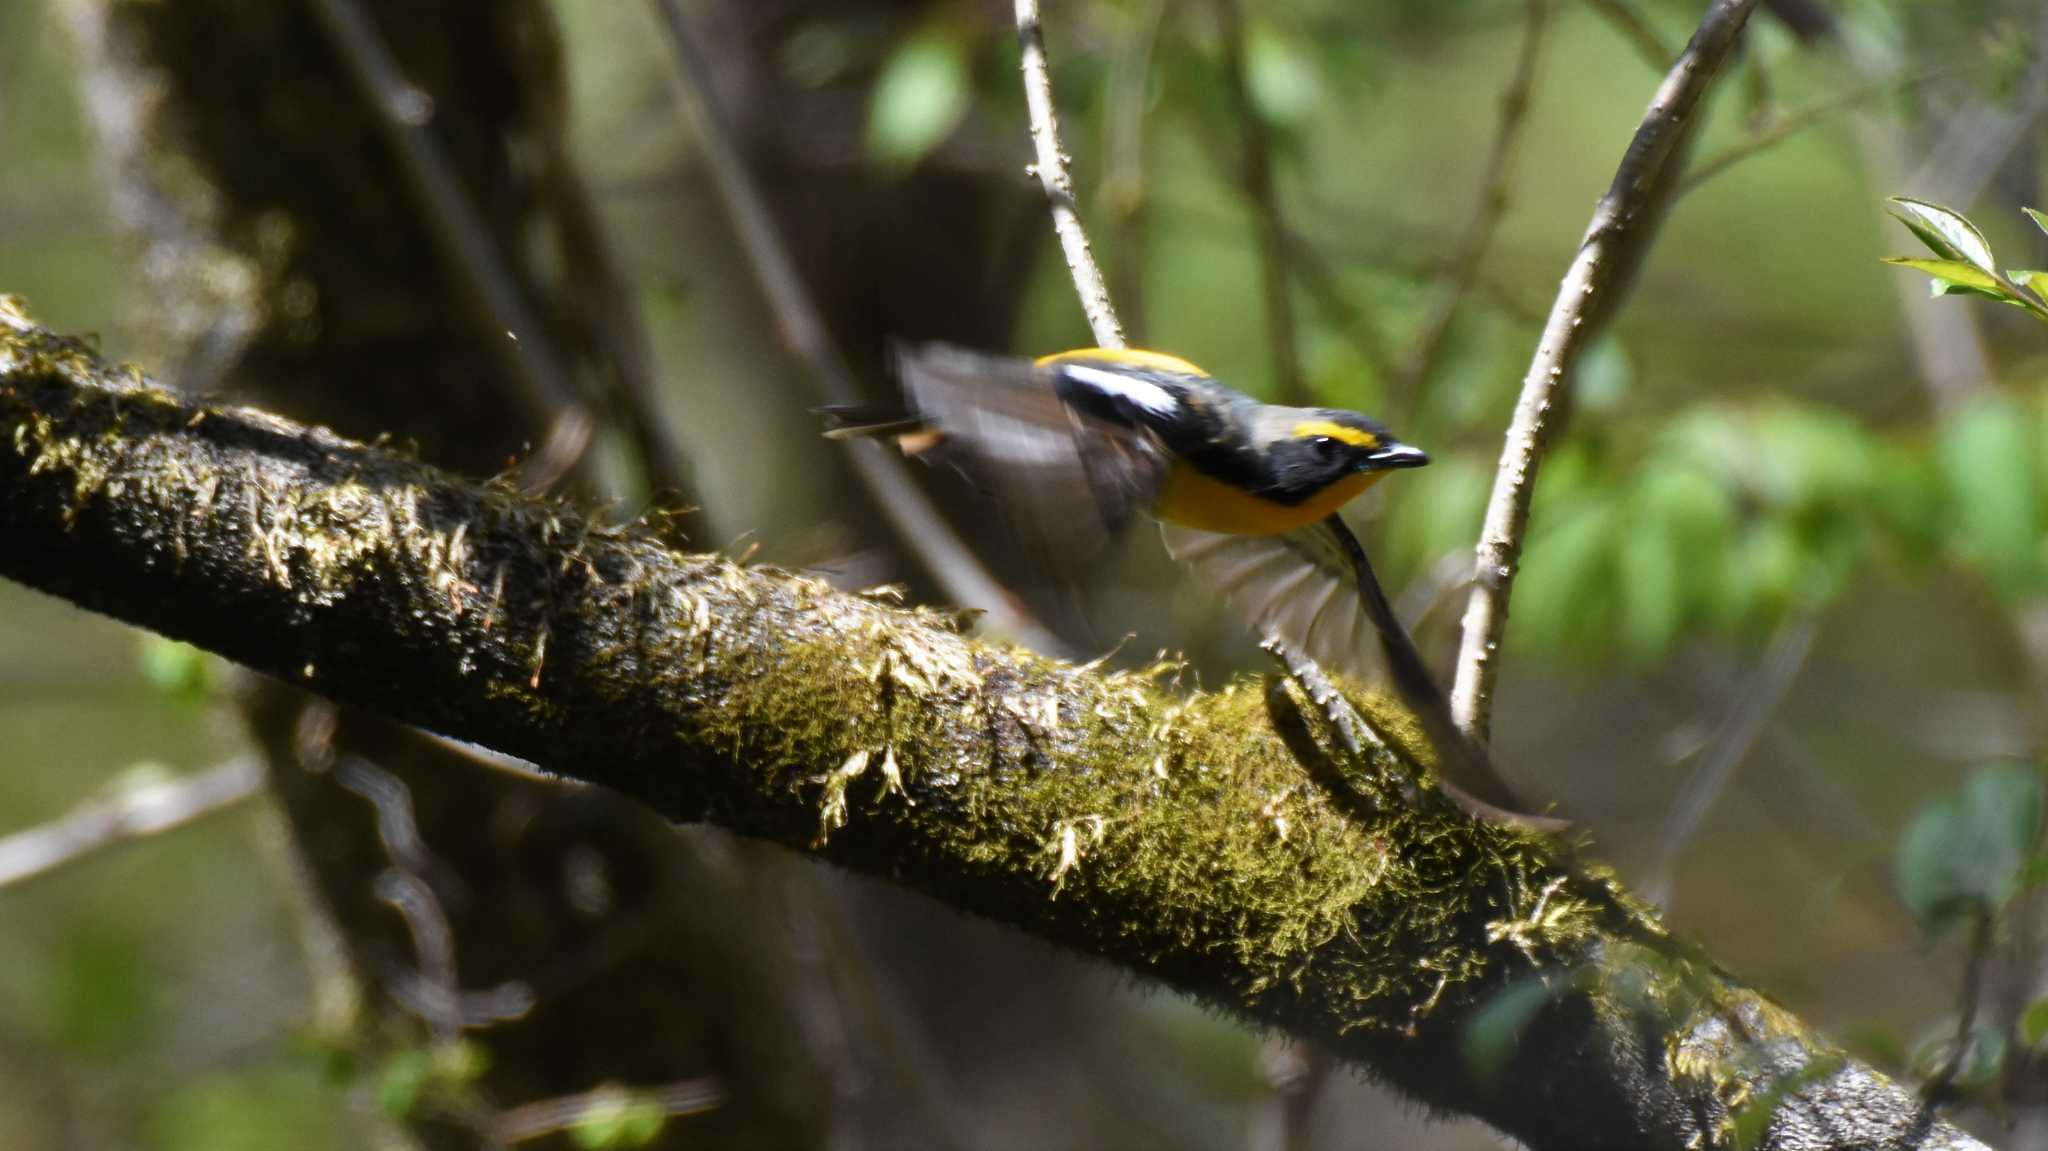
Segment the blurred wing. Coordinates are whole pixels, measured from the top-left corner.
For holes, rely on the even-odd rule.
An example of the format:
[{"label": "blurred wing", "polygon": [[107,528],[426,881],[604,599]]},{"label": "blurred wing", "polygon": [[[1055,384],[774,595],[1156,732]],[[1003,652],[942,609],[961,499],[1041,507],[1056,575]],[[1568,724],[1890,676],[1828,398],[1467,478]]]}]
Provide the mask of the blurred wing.
[{"label": "blurred wing", "polygon": [[1163,522],[1162,528],[1167,550],[1244,617],[1255,631],[1270,632],[1323,665],[1362,678],[1384,678],[1386,673],[1377,634],[1364,609],[1353,565],[1320,523],[1279,536],[1222,535]]},{"label": "blurred wing", "polygon": [[1059,398],[1054,371],[1022,359],[983,355],[941,345],[900,351],[898,371],[913,408],[943,435],[947,452],[994,488],[1000,506],[1015,519],[1015,528],[1061,569],[1074,570],[1099,557],[1138,511],[1154,503],[1168,463],[1163,451],[1147,432],[1080,413]]},{"label": "blurred wing", "polygon": [[[1345,547],[1357,541],[1334,518],[1284,535],[1263,537],[1222,535],[1163,524],[1168,551],[1226,598],[1256,629],[1276,635],[1324,666],[1388,683],[1416,718],[1437,753],[1438,780],[1446,794],[1479,819],[1554,832],[1568,826],[1563,820],[1529,814],[1485,748],[1465,735],[1453,721],[1446,698],[1388,607],[1382,589],[1361,587],[1360,567],[1368,568],[1361,550],[1355,558]],[[1369,611],[1367,601],[1377,602],[1388,632],[1382,634]]]}]

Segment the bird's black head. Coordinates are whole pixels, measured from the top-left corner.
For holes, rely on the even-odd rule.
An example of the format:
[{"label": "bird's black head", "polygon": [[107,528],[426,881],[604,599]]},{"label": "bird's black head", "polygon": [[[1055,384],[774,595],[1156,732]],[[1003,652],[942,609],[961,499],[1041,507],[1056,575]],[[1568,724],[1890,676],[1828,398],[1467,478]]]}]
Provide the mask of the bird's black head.
[{"label": "bird's black head", "polygon": [[1267,446],[1277,497],[1295,503],[1352,477],[1394,469],[1422,466],[1428,462],[1427,454],[1394,438],[1382,425],[1358,413],[1335,409],[1306,409]]}]

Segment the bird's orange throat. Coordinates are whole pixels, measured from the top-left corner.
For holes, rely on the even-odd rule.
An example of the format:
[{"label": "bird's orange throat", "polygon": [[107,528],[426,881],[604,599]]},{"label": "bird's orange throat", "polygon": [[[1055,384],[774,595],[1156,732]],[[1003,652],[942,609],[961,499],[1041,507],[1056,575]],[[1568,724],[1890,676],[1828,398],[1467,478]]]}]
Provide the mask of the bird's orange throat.
[{"label": "bird's orange throat", "polygon": [[1198,530],[1239,535],[1278,535],[1304,527],[1325,518],[1369,488],[1384,472],[1363,472],[1346,477],[1299,504],[1289,505],[1271,501],[1206,475],[1183,461],[1176,460],[1169,470],[1153,511],[1156,518]]}]

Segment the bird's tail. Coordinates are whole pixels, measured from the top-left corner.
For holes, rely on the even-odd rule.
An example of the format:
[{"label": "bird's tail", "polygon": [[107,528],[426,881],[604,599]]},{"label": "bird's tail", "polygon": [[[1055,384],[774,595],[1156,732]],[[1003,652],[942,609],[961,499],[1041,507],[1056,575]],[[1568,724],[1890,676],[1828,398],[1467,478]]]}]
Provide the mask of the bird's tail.
[{"label": "bird's tail", "polygon": [[825,420],[824,437],[832,439],[875,438],[909,435],[929,430],[929,422],[921,415],[899,407],[893,408],[877,405],[837,404],[822,406],[812,410]]}]

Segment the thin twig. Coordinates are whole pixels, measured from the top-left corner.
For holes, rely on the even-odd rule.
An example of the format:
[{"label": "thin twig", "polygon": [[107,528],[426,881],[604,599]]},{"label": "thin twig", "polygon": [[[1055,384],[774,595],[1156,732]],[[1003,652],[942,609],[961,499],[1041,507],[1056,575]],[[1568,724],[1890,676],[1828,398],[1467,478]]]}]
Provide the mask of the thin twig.
[{"label": "thin twig", "polygon": [[1275,394],[1280,404],[1309,405],[1313,401],[1301,367],[1292,296],[1289,232],[1280,205],[1273,167],[1270,130],[1251,93],[1245,56],[1245,31],[1243,15],[1237,0],[1213,0],[1221,29],[1225,86],[1240,127],[1239,180],[1253,210],[1259,255],[1267,341],[1273,365]]},{"label": "thin twig", "polygon": [[1259,1058],[1260,1068],[1271,1094],[1252,1125],[1249,1151],[1305,1151],[1313,1145],[1314,1121],[1336,1062],[1318,1046],[1280,1037],[1270,1037],[1263,1043]]},{"label": "thin twig", "polygon": [[1145,263],[1150,202],[1145,139],[1152,61],[1170,0],[1149,0],[1133,19],[1134,23],[1112,71],[1105,115],[1106,172],[1100,194],[1111,220],[1112,272],[1116,281],[1115,298],[1121,301],[1129,339],[1144,342]]},{"label": "thin twig", "polygon": [[1616,309],[1648,248],[1674,189],[1698,105],[1732,48],[1758,0],[1716,0],[1657,91],[1595,213],[1557,295],[1525,378],[1499,463],[1476,555],[1474,584],[1468,599],[1452,703],[1457,722],[1477,741],[1487,739],[1492,692],[1511,593],[1540,464],[1568,394],[1572,370],[1581,351]]},{"label": "thin twig", "polygon": [[[1028,108],[1035,159],[1033,169],[1048,199],[1053,220],[1076,291],[1098,347],[1119,348],[1126,346],[1124,334],[1078,213],[1067,157],[1062,149],[1037,0],[1016,0],[1015,10],[1020,46],[1020,68]],[[667,6],[676,0],[663,0]]]},{"label": "thin twig", "polygon": [[1803,615],[1782,625],[1772,640],[1748,686],[1711,739],[1702,758],[1686,778],[1672,802],[1660,840],[1659,859],[1642,886],[1643,896],[1668,909],[1679,861],[1706,818],[1779,709],[1804,666],[1818,631],[1817,620]]},{"label": "thin twig", "polygon": [[1935,80],[1964,73],[1972,65],[1958,63],[1929,68],[1909,76],[1868,82],[1782,113],[1741,140],[1731,144],[1707,159],[1695,164],[1686,172],[1673,197],[1681,197],[1730,168],[1841,112],[1847,111],[1880,97],[1896,94]]},{"label": "thin twig", "polygon": [[1973,912],[1956,1029],[1947,1054],[1939,1068],[1923,1087],[1922,1097],[1935,1104],[1947,1101],[1974,1045],[1974,1034],[1992,948],[1993,915],[1987,908],[1979,907]]},{"label": "thin twig", "polygon": [[524,1104],[504,1110],[497,1117],[491,1134],[501,1143],[516,1144],[571,1130],[592,1120],[615,1114],[635,1104],[656,1107],[665,1118],[678,1118],[706,1112],[722,1105],[726,1095],[718,1081],[706,1078],[687,1080],[657,1088],[632,1090],[614,1086]]},{"label": "thin twig", "polygon": [[392,971],[387,987],[392,1000],[429,1025],[438,1041],[451,1042],[465,1031],[521,1018],[534,1007],[536,996],[525,981],[508,980],[480,992],[460,988],[455,932],[429,875],[447,872],[420,834],[409,787],[398,776],[362,757],[349,755],[334,768],[335,783],[369,803],[376,815],[378,837],[392,865],[378,876],[373,887],[379,899],[399,914],[405,923],[418,959],[417,969]]},{"label": "thin twig", "polygon": [[1552,10],[1550,0],[1525,0],[1522,37],[1514,71],[1501,94],[1499,120],[1481,179],[1478,201],[1458,243],[1444,294],[1422,325],[1404,371],[1389,397],[1389,417],[1398,428],[1438,364],[1448,332],[1478,275],[1509,202],[1509,177],[1527,116],[1538,63]]},{"label": "thin twig", "polygon": [[1587,6],[1604,19],[1629,42],[1646,64],[1654,70],[1663,71],[1671,67],[1673,55],[1669,47],[1641,14],[1623,0],[1586,0]]},{"label": "thin twig", "polygon": [[50,873],[111,846],[152,836],[232,808],[258,794],[265,778],[261,762],[253,756],[238,756],[200,773],[172,778],[149,778],[127,785],[109,797],[88,802],[56,820],[0,838],[0,889]]},{"label": "thin twig", "polygon": [[594,422],[540,323],[431,127],[433,96],[410,83],[357,0],[313,0],[313,13],[371,109],[409,190],[423,211],[430,235],[481,313],[505,338],[487,341],[498,352],[503,369],[548,429],[544,443],[529,462],[525,479],[536,487],[546,486],[579,461],[594,432]]},{"label": "thin twig", "polygon": [[[655,11],[670,47],[678,97],[697,134],[726,214],[783,338],[809,370],[809,377],[827,403],[854,403],[861,399],[861,389],[804,285],[759,188],[733,142],[711,85],[709,70],[679,0],[654,0]],[[849,464],[906,546],[956,605],[983,609],[985,624],[1020,643],[1048,654],[1062,654],[1067,646],[1027,612],[1011,592],[992,576],[919,488],[901,459],[873,442],[847,440]]]}]

